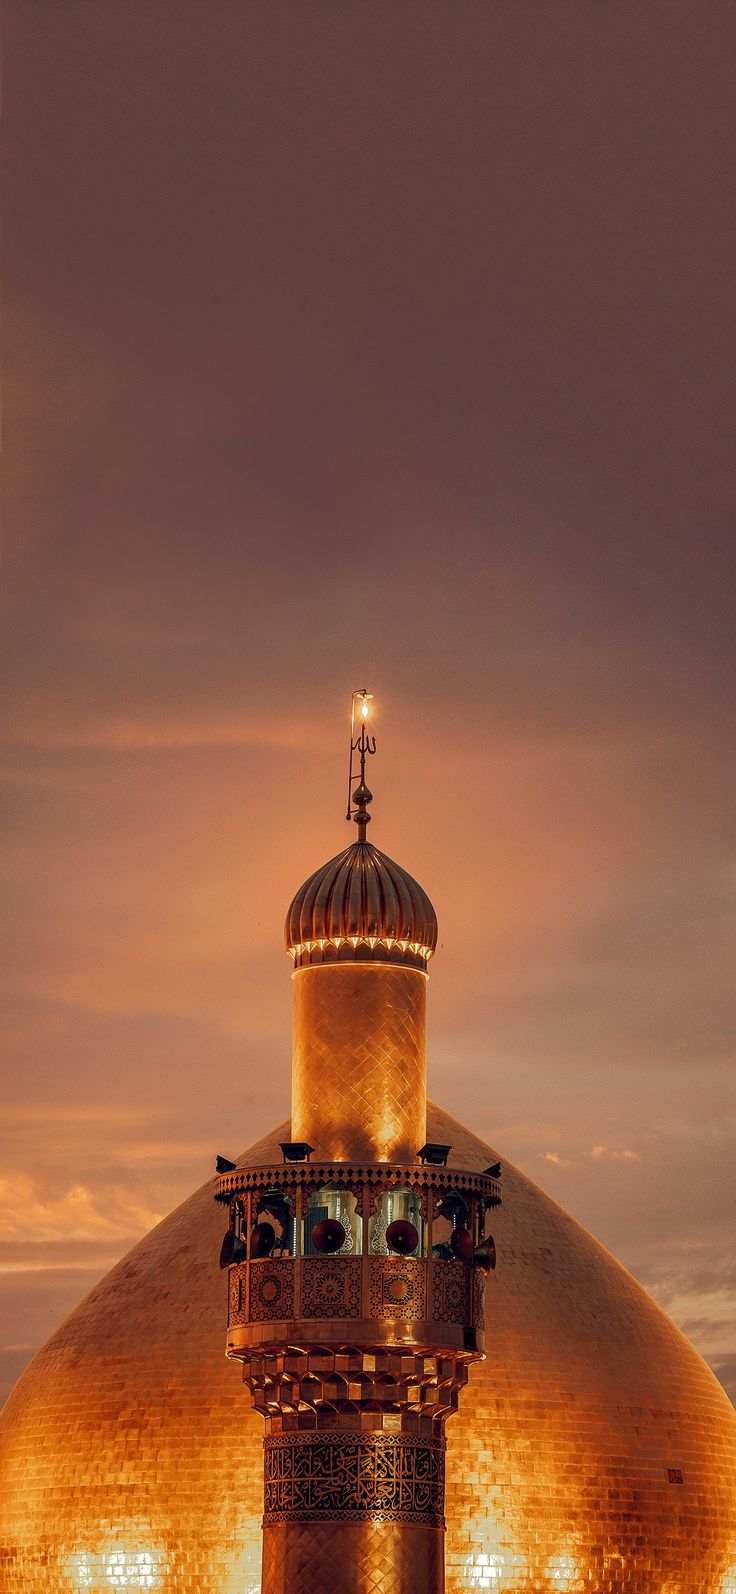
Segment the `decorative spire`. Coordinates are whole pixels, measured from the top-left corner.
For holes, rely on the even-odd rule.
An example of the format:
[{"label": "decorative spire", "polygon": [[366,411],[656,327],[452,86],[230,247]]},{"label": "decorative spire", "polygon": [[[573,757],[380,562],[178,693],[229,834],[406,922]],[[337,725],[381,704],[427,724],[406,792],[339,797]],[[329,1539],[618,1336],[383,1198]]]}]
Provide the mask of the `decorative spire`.
[{"label": "decorative spire", "polygon": [[[373,695],[365,689],[353,692],[351,706],[351,725],[347,820],[354,820],[358,826],[358,840],[363,843],[366,839],[366,829],[371,817],[367,810],[368,805],[373,801],[373,795],[365,781],[366,757],[375,754],[376,748],[375,735],[368,734],[367,724]],[[359,773],[354,773],[355,754],[359,755]],[[356,736],[356,721],[359,726],[359,732]]]},{"label": "decorative spire", "polygon": [[436,914],[428,897],[416,879],[365,839],[372,794],[365,781],[366,759],[376,751],[376,740],[368,728],[372,697],[366,689],[354,692],[352,698],[348,800],[346,818],[358,824],[358,839],[314,872],[293,896],[285,921],[285,946],[292,957],[295,970],[314,965],[356,963],[396,964],[426,972],[428,963],[436,947],[438,932]]}]

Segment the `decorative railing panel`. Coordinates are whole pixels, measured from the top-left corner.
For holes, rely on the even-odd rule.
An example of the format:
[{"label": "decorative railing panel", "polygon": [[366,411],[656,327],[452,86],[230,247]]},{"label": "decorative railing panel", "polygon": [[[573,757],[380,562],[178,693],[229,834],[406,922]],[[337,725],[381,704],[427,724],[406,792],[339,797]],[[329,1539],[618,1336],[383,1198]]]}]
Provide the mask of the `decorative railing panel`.
[{"label": "decorative railing panel", "polygon": [[316,1257],[303,1259],[301,1263],[301,1310],[300,1315],[302,1319],[342,1319],[361,1318],[362,1270],[362,1258]]},{"label": "decorative railing panel", "polygon": [[289,1259],[262,1259],[250,1262],[250,1287],[249,1318],[251,1322],[268,1321],[281,1321],[293,1319],[295,1303],[294,1296],[294,1262]]},{"label": "decorative railing panel", "polygon": [[410,1321],[423,1321],[426,1316],[426,1261],[403,1257],[386,1256],[369,1258],[369,1314],[370,1318]]}]

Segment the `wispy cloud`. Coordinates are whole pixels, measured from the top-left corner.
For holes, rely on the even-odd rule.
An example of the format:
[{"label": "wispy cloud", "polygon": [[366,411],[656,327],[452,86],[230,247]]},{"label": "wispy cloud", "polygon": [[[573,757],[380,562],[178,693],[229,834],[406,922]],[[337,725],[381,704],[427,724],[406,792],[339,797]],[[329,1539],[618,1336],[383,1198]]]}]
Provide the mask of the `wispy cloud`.
[{"label": "wispy cloud", "polygon": [[163,1214],[154,1211],[123,1186],[114,1185],[96,1194],[82,1184],[72,1184],[54,1200],[42,1198],[33,1179],[27,1175],[18,1173],[0,1179],[0,1242],[10,1242],[21,1245],[60,1240],[95,1242],[126,1239],[137,1236],[156,1224]]},{"label": "wispy cloud", "polygon": [[640,1163],[642,1159],[641,1153],[629,1148],[618,1148],[597,1144],[588,1149],[580,1151],[576,1154],[564,1155],[554,1149],[543,1152],[544,1160],[554,1166],[571,1170],[577,1165],[588,1163]]},{"label": "wispy cloud", "polygon": [[[690,1325],[701,1347],[732,1355],[716,1258],[732,1246],[733,900],[733,539],[727,517],[732,459],[719,422],[729,377],[717,306],[730,300],[724,249],[688,251],[688,289],[651,302],[652,261],[683,262],[681,208],[650,203],[651,161],[634,156],[604,197],[606,254],[601,266],[601,195],[576,184],[580,152],[567,105],[550,97],[551,137],[514,140],[514,161],[495,163],[496,203],[479,207],[463,152],[471,120],[451,146],[435,103],[395,99],[412,132],[402,143],[389,116],[360,147],[360,184],[349,134],[325,145],[323,121],[292,146],[301,233],[296,249],[262,184],[274,138],[257,95],[232,104],[243,133],[219,153],[250,148],[263,228],[242,228],[248,205],[224,207],[216,294],[212,294],[212,228],[191,226],[199,202],[211,214],[211,167],[192,146],[187,189],[161,215],[157,138],[148,196],[126,139],[107,140],[114,171],[91,159],[84,115],[64,119],[33,74],[28,78],[31,178],[16,190],[54,218],[57,247],[39,253],[34,227],[21,227],[6,289],[13,447],[8,514],[3,875],[7,923],[6,1114],[2,1134],[5,1264],[40,1268],[3,1279],[9,1343],[37,1343],[111,1258],[206,1175],[215,1149],[238,1149],[288,1112],[290,988],[280,929],[292,890],[350,839],[343,811],[349,691],[365,683],[376,694],[378,738],[371,837],[420,878],[437,904],[442,940],[430,982],[431,1091],[543,1184]],[[665,72],[657,105],[662,192],[678,193],[687,133]],[[46,49],[74,83],[76,45],[60,7],[47,7]],[[483,51],[463,63],[468,117],[494,103]],[[713,212],[711,182],[689,184],[693,237],[706,238]],[[150,109],[131,78],[125,116],[141,129]],[[649,150],[650,94],[631,151]],[[618,88],[599,102],[603,138]],[[547,247],[527,247],[536,216]]]},{"label": "wispy cloud", "polygon": [[274,717],[188,720],[153,718],[146,720],[82,719],[76,723],[67,711],[51,710],[48,704],[43,711],[30,703],[16,719],[8,718],[2,729],[7,747],[73,751],[107,751],[112,753],[185,752],[211,748],[245,748],[279,750],[308,748],[312,750],[324,740],[324,728],[304,714],[280,719]]}]

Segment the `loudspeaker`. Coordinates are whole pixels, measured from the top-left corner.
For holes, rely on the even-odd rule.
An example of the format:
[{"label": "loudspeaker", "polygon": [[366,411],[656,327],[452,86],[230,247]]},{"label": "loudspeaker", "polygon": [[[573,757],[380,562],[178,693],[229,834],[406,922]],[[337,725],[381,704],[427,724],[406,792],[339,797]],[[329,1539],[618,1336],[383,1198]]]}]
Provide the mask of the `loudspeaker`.
[{"label": "loudspeaker", "polygon": [[464,1262],[469,1263],[473,1261],[474,1254],[473,1239],[470,1230],[466,1228],[456,1228],[450,1236],[450,1243],[454,1256]]},{"label": "loudspeaker", "polygon": [[246,1259],[246,1248],[244,1242],[235,1233],[232,1229],[228,1229],[222,1243],[219,1262],[220,1268],[225,1268]]},{"label": "loudspeaker", "polygon": [[486,1236],[475,1249],[473,1262],[486,1274],[495,1269],[497,1257],[495,1242],[492,1236]]},{"label": "loudspeaker", "polygon": [[342,1223],[337,1219],[326,1218],[317,1223],[311,1233],[311,1242],[317,1252],[325,1255],[339,1251],[345,1242],[346,1238],[346,1231]]},{"label": "loudspeaker", "polygon": [[417,1249],[419,1242],[419,1236],[416,1228],[410,1221],[397,1219],[390,1224],[386,1231],[386,1240],[389,1251],[402,1255],[409,1255]]},{"label": "loudspeaker", "polygon": [[251,1259],[263,1258],[271,1254],[275,1241],[275,1230],[271,1224],[261,1220],[252,1228],[250,1238],[250,1253]]}]

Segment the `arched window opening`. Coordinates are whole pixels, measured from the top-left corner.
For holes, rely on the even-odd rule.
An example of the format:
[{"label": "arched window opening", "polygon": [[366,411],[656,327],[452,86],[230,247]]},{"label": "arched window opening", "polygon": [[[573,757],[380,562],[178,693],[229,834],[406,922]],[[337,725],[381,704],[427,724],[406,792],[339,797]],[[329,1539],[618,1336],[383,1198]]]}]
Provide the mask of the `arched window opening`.
[{"label": "arched window opening", "polygon": [[304,1221],[304,1255],[361,1255],[362,1226],[355,1195],[351,1192],[327,1185],[311,1195]]},{"label": "arched window opening", "polygon": [[295,1256],[296,1238],[296,1223],[292,1214],[289,1197],[281,1190],[272,1186],[258,1193],[254,1205],[254,1219],[250,1237],[250,1255],[252,1260],[266,1257],[281,1258]]},{"label": "arched window opening", "polygon": [[419,1256],[424,1254],[424,1223],[419,1196],[408,1189],[401,1187],[382,1192],[377,1211],[371,1218],[369,1232],[369,1247],[371,1255],[388,1255]]},{"label": "arched window opening", "polygon": [[475,1243],[472,1218],[468,1200],[458,1192],[450,1191],[442,1195],[437,1201],[433,1217],[432,1240],[432,1254],[435,1259],[454,1260],[468,1263],[473,1261]]}]

